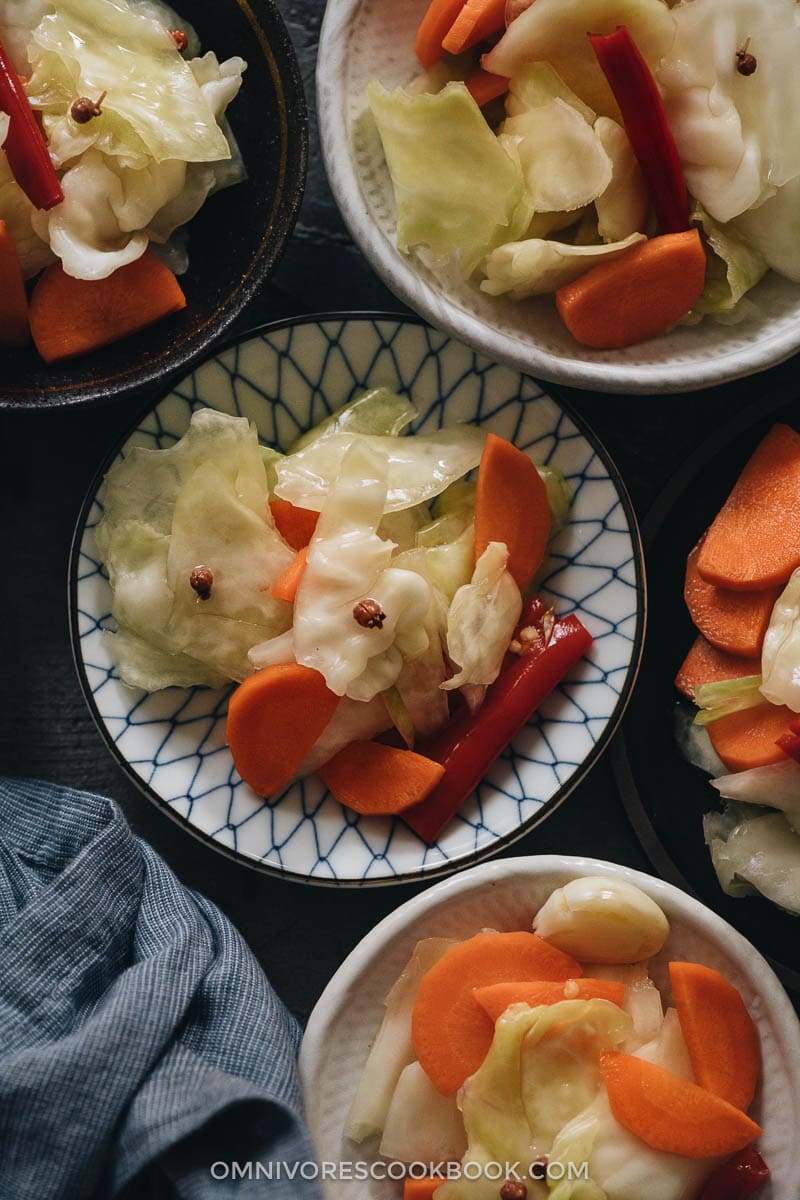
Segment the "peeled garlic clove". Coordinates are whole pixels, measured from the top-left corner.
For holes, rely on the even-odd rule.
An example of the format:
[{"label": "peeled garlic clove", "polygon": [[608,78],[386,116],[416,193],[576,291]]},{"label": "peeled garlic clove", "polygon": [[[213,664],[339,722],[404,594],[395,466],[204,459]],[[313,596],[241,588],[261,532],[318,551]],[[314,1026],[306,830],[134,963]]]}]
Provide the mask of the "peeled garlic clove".
[{"label": "peeled garlic clove", "polygon": [[533,928],[537,934],[559,949],[584,962],[618,964],[639,962],[657,953],[663,945],[669,933],[669,922],[660,907],[639,888],[625,881],[602,877],[583,877],[571,881],[551,894],[534,919]]}]

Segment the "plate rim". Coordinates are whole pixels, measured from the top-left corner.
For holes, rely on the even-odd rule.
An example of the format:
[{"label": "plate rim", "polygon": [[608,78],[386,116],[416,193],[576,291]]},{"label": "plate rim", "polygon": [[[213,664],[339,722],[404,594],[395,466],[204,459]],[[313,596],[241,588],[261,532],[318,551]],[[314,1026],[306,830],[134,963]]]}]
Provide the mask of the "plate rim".
[{"label": "plate rim", "polygon": [[[492,841],[481,849],[429,869],[370,879],[332,879],[309,876],[251,857],[218,841],[179,813],[135,771],[114,740],[99,711],[87,675],[80,646],[78,591],[81,547],[88,517],[105,474],[148,414],[170,394],[178,380],[147,403],[104,456],[90,481],[76,520],[69,551],[67,575],[67,611],[71,654],[83,700],[106,747],[124,774],[140,793],[187,833],[227,859],[262,874],[294,883],[329,889],[373,889],[441,881],[497,855],[542,824],[586,778],[607,749],[619,727],[632,696],[642,660],[647,623],[647,589],[643,543],[638,520],[622,476],[609,452],[586,420],[558,391],[549,395],[574,424],[604,465],[622,503],[631,539],[635,577],[636,619],[630,662],[623,685],[612,712],[598,740],[567,781],[536,812],[509,833]],[[259,324],[225,339],[197,361],[191,373],[237,345],[296,326],[318,326],[331,322],[384,321],[433,328],[419,315],[374,310],[347,310],[313,314],[303,314]],[[448,333],[447,337],[474,353],[473,349]]]}]

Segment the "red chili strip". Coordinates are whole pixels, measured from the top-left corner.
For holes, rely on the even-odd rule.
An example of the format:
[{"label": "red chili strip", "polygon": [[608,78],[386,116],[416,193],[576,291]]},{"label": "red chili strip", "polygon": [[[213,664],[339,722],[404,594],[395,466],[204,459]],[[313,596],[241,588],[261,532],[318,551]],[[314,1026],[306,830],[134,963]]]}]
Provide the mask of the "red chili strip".
[{"label": "red chili strip", "polygon": [[3,146],[14,178],[33,205],[39,209],[48,210],[62,202],[64,197],[42,133],[38,126],[22,85],[1,42],[0,45],[0,110],[10,117],[8,133]]},{"label": "red chili strip", "polygon": [[717,1167],[709,1178],[699,1200],[748,1200],[770,1179],[770,1170],[760,1155],[752,1146],[748,1146]]}]

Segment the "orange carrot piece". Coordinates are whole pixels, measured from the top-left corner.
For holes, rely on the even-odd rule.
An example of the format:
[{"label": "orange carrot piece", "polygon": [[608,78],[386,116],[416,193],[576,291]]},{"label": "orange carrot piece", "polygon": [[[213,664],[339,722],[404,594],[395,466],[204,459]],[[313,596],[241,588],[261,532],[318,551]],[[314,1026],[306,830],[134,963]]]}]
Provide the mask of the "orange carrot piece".
[{"label": "orange carrot piece", "polygon": [[712,1093],[661,1067],[638,1057],[617,1052],[608,1052],[601,1055],[601,1066],[612,1113],[619,1123],[652,1148],[694,1159],[731,1155],[750,1143],[762,1132],[759,1126],[737,1108]]},{"label": "orange carrot piece", "polygon": [[434,761],[412,751],[370,741],[356,741],[351,743],[320,768],[318,772],[324,784],[341,804],[359,813],[375,815],[396,814],[422,801],[434,788],[444,773],[444,768]]},{"label": "orange carrot piece", "polygon": [[293,663],[268,667],[247,678],[231,696],[228,707],[226,735],[236,768],[244,780],[260,795],[268,797],[279,792],[288,785],[298,768],[331,719],[340,699],[328,689],[321,674],[310,668]]},{"label": "orange carrot piece", "polygon": [[503,982],[474,989],[474,997],[493,1022],[497,1021],[510,1005],[520,1003],[535,1007],[559,1002],[568,999],[586,1000],[595,999],[604,999],[621,1006],[624,999],[625,985],[620,982],[583,978],[562,982],[540,981],[516,982]]},{"label": "orange carrot piece", "polygon": [[509,553],[507,568],[522,591],[527,588],[543,560],[551,528],[551,517],[545,485],[531,459],[507,440],[489,433],[482,454],[478,475],[475,508],[475,556],[476,562],[491,541],[506,543]]},{"label": "orange carrot piece", "polygon": [[703,552],[704,537],[688,556],[684,588],[684,598],[691,618],[698,631],[717,649],[740,657],[754,658],[760,655],[763,641],[780,589],[774,588],[754,592],[734,591],[720,587],[703,578],[698,569],[698,560]]},{"label": "orange carrot piece", "polygon": [[772,763],[786,761],[786,755],[776,742],[779,737],[786,733],[789,725],[797,716],[787,707],[766,703],[756,707],[732,713],[713,722],[706,726],[713,747],[729,771],[736,772]]},{"label": "orange carrot piece", "polygon": [[579,343],[600,349],[622,348],[651,338],[665,331],[690,310],[703,291],[706,267],[705,252],[697,228],[688,231],[663,235],[636,244],[612,262],[600,264],[556,292],[557,308],[568,330]]},{"label": "orange carrot piece", "polygon": [[510,81],[507,77],[496,75],[481,69],[479,69],[467,78],[465,83],[468,90],[479,107],[483,107],[508,91]]},{"label": "orange carrot piece", "polygon": [[506,0],[466,0],[442,42],[443,49],[449,53],[457,55],[485,40],[505,27],[505,16]]},{"label": "orange carrot piece", "polygon": [[675,686],[687,699],[694,701],[696,688],[706,683],[717,682],[760,674],[761,668],[760,657],[749,658],[731,654],[716,648],[702,636],[698,636],[689,651],[675,678]]},{"label": "orange carrot piece", "polygon": [[432,0],[417,31],[415,46],[415,53],[424,70],[428,70],[443,57],[443,41],[464,4],[464,0]]},{"label": "orange carrot piece", "polygon": [[275,526],[281,536],[294,550],[299,551],[308,545],[315,531],[319,516],[318,512],[300,507],[278,497],[273,497],[269,503]]},{"label": "orange carrot piece", "polygon": [[22,272],[15,245],[5,223],[0,219],[0,345],[10,347],[19,347],[27,344],[30,337],[28,313],[28,304]]},{"label": "orange carrot piece", "polygon": [[752,1101],[761,1068],[760,1040],[755,1024],[738,990],[717,971],[699,964],[686,962],[669,962],[669,970],[673,998],[697,1083],[745,1113]]},{"label": "orange carrot piece", "polygon": [[54,264],[44,271],[34,289],[30,305],[31,332],[40,355],[47,363],[89,352],[126,337],[186,307],[186,299],[176,277],[149,251],[140,258],[118,269],[106,279],[93,281],[75,279],[65,273],[60,264]]},{"label": "orange carrot piece", "polygon": [[286,601],[294,604],[297,590],[307,565],[308,551],[308,545],[298,551],[293,560],[272,587],[271,594],[277,599]]},{"label": "orange carrot piece", "polygon": [[404,1182],[403,1200],[431,1200],[437,1190],[442,1184],[444,1180],[430,1177],[420,1178],[413,1178],[407,1177]]},{"label": "orange carrot piece", "polygon": [[698,571],[708,581],[733,590],[751,591],[784,585],[795,568],[800,565],[800,435],[785,424],[776,424],[769,432],[749,460],[728,498],[707,533],[698,561]]},{"label": "orange carrot piece", "polygon": [[412,1040],[418,1060],[439,1092],[451,1096],[481,1064],[493,1040],[494,1024],[475,996],[475,989],[506,981],[565,980],[582,976],[582,969],[576,961],[531,932],[479,934],[451,948],[423,977],[420,983],[412,1015]]}]

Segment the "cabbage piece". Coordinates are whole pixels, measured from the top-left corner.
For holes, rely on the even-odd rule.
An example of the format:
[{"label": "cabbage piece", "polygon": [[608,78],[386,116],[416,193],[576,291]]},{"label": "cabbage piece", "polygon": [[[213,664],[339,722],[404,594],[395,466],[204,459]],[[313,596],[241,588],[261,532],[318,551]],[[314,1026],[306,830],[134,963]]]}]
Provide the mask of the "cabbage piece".
[{"label": "cabbage piece", "polygon": [[392,724],[386,705],[380,695],[368,702],[355,701],[345,697],[340,700],[330,721],[295,774],[296,779],[304,778],[315,772],[346,746],[355,741],[367,741],[390,729]]},{"label": "cabbage piece", "polygon": [[319,511],[341,471],[345,455],[355,443],[385,461],[388,473],[384,512],[390,513],[428,501],[479,464],[487,432],[472,425],[453,425],[429,434],[418,434],[407,438],[385,437],[347,433],[333,433],[284,458],[276,464],[276,494],[298,506]]},{"label": "cabbage piece", "polygon": [[710,782],[723,798],[749,804],[774,808],[784,813],[789,824],[795,833],[800,834],[800,765],[791,759],[722,776]]},{"label": "cabbage piece", "polygon": [[573,495],[571,486],[563,473],[556,467],[545,465],[536,468],[545,485],[551,516],[551,534],[555,533],[567,523],[572,504]]},{"label": "cabbage piece", "polygon": [[15,68],[20,75],[25,76],[29,74],[30,66],[28,51],[32,33],[41,20],[48,7],[48,0],[4,0],[0,12],[0,38]]},{"label": "cabbage piece", "polygon": [[463,82],[475,69],[474,57],[468,53],[457,56],[447,55],[429,69],[417,75],[404,85],[405,91],[412,95],[439,93],[449,82]]},{"label": "cabbage piece", "polygon": [[623,125],[607,117],[599,117],[594,126],[594,132],[610,160],[612,171],[611,179],[607,187],[595,200],[598,223],[598,231],[604,242],[611,243],[622,241],[634,233],[645,231],[648,222],[649,200],[642,173]]},{"label": "cabbage piece", "polygon": [[[425,652],[429,643],[423,622],[430,603],[430,587],[419,574],[389,565],[394,546],[376,533],[387,501],[387,462],[366,437],[352,440],[343,459],[339,475],[322,508],[294,605],[294,644],[296,661],[321,672],[332,692],[366,702],[395,684],[405,660]],[[356,606],[368,598],[378,605],[381,615],[374,621],[360,622],[353,613]],[[335,435],[317,444],[328,446],[343,435]],[[312,448],[300,454],[314,453]]]},{"label": "cabbage piece", "polygon": [[446,691],[469,685],[489,685],[497,678],[522,610],[522,596],[514,579],[507,569],[508,549],[504,543],[491,542],[476,563],[471,581],[456,592],[448,611],[446,639],[449,658],[460,668],[455,675],[441,685]]},{"label": "cabbage piece", "polygon": [[731,317],[736,310],[742,297],[761,280],[767,269],[767,263],[761,251],[743,235],[745,217],[727,225],[720,225],[700,208],[695,213],[701,222],[706,241],[712,252],[709,260],[704,291],[683,323],[694,324],[706,315]]},{"label": "cabbage piece", "polygon": [[582,114],[559,97],[506,120],[500,128],[499,141],[507,149],[514,147],[518,156],[526,186],[536,212],[569,212],[582,208],[604,192],[612,180],[612,163],[600,140]]},{"label": "cabbage piece", "polygon": [[379,536],[393,542],[401,552],[412,549],[416,546],[417,537],[430,523],[430,513],[427,505],[422,504],[411,508],[400,510],[396,512],[384,514],[378,529]]},{"label": "cabbage piece", "polygon": [[762,647],[762,675],[761,694],[775,705],[786,705],[795,712],[800,712],[800,672],[797,667],[800,662],[800,567],[794,571],[774,607]]},{"label": "cabbage piece", "polygon": [[[773,196],[757,207],[741,215],[735,222],[735,236],[741,234],[756,262],[761,255],[767,266],[794,282],[800,282],[800,175],[780,187]],[[746,260],[739,269],[746,269]],[[751,267],[750,274],[755,273]]]},{"label": "cabbage piece", "polygon": [[618,116],[617,106],[587,38],[587,31],[598,34],[612,33],[619,25],[626,25],[651,68],[655,67],[671,45],[674,35],[674,19],[661,0],[537,0],[510,24],[501,40],[483,59],[484,66],[493,73],[513,77],[522,63],[533,60],[548,62],[570,89],[599,115]]},{"label": "cabbage piece", "polygon": [[442,594],[449,605],[458,589],[470,581],[474,567],[474,555],[475,541],[474,518],[451,513],[439,518],[419,531],[417,535],[417,547],[420,557],[424,556],[424,573],[434,587]]},{"label": "cabbage piece", "polygon": [[701,726],[709,724],[727,715],[764,704],[764,698],[760,690],[762,680],[760,675],[753,675],[699,685],[695,691],[695,701],[699,708],[693,723]]},{"label": "cabbage piece", "polygon": [[622,1008],[631,1017],[631,1030],[623,1049],[627,1053],[634,1052],[660,1035],[664,1017],[661,996],[644,962],[629,965],[605,964],[592,965],[587,969],[592,977],[624,983],[625,991]]},{"label": "cabbage piece", "polygon": [[123,628],[114,634],[105,630],[102,636],[111,659],[114,663],[118,673],[127,686],[149,692],[155,692],[171,686],[181,687],[204,686],[215,688],[223,686],[228,681],[225,676],[188,655],[164,651],[127,629]]},{"label": "cabbage piece", "polygon": [[378,127],[394,189],[397,211],[397,247],[403,252],[420,245],[429,247],[435,256],[445,258],[457,252],[464,275],[470,276],[485,255],[500,243],[520,237],[534,214],[519,164],[503,149],[464,84],[450,83],[439,94],[411,96],[401,88],[390,93],[374,80],[367,86],[367,98]]},{"label": "cabbage piece", "polygon": [[409,1163],[441,1163],[458,1161],[466,1151],[467,1143],[463,1120],[454,1096],[446,1097],[437,1091],[419,1062],[413,1062],[404,1068],[397,1083],[386,1118],[379,1150],[380,1154],[394,1161]]},{"label": "cabbage piece", "polygon": [[482,290],[492,295],[508,293],[515,299],[523,299],[532,295],[554,292],[602,262],[609,262],[622,255],[632,246],[645,239],[645,234],[635,233],[621,242],[602,245],[576,245],[541,239],[511,242],[498,248],[487,257],[483,267],[486,277],[480,284]]},{"label": "cabbage piece", "polygon": [[415,1060],[411,1029],[411,1016],[421,978],[457,941],[445,938],[428,938],[417,943],[410,959],[384,1000],[385,1014],[371,1047],[370,1052],[348,1112],[344,1128],[345,1136],[359,1143],[371,1136],[382,1132],[396,1086],[405,1067]]},{"label": "cabbage piece", "polygon": [[511,1005],[496,1023],[493,1043],[480,1068],[465,1081],[461,1094],[461,1106],[468,1139],[468,1150],[462,1161],[466,1173],[458,1180],[443,1184],[436,1200],[496,1200],[499,1188],[496,1177],[468,1178],[477,1168],[492,1163],[520,1164],[520,1178],[526,1178],[526,1168],[551,1150],[552,1141],[562,1126],[589,1105],[602,1083],[598,1056],[621,1043],[629,1032],[630,1020],[617,1006],[603,1000],[561,1002],[535,1008],[522,1004]]},{"label": "cabbage piece", "polygon": [[509,117],[519,116],[534,108],[548,104],[551,100],[558,98],[580,113],[588,124],[594,124],[596,114],[566,84],[549,62],[523,62],[515,71],[509,82],[509,90],[506,99],[506,112]]},{"label": "cabbage piece", "polygon": [[[29,53],[34,68],[28,86],[29,100],[43,113],[44,127],[59,166],[93,146],[109,155],[120,155],[130,165],[143,166],[146,160],[180,159],[186,162],[212,162],[230,157],[230,150],[211,107],[190,66],[178,52],[166,26],[145,11],[134,9],[124,0],[51,0],[50,9],[35,30]],[[97,97],[106,92],[102,115],[82,127],[71,120],[70,107],[76,96]]]},{"label": "cabbage piece", "polygon": [[714,749],[706,729],[693,723],[695,710],[684,704],[677,704],[675,710],[675,736],[679,749],[688,762],[712,776],[726,775],[728,770]]},{"label": "cabbage piece", "polygon": [[332,413],[315,426],[298,437],[289,449],[292,454],[334,434],[365,434],[387,437],[398,437],[418,415],[417,409],[407,397],[398,395],[385,388],[374,388],[359,394],[352,400]]},{"label": "cabbage piece", "polygon": [[[794,0],[686,0],[672,9],[677,35],[658,72],[671,126],[682,161],[689,190],[716,221],[725,222],[764,201],[773,191],[800,174],[800,138],[797,126],[800,112],[800,79],[796,67],[800,50],[800,33]],[[738,73],[736,53],[748,40],[759,66],[750,77]]]},{"label": "cabbage piece", "polygon": [[[41,239],[33,228],[32,222],[36,211],[12,175],[5,152],[0,149],[0,220],[4,221],[15,246],[24,278],[29,280],[56,259],[46,242]],[[4,141],[7,131],[8,117],[0,112],[0,145]]]},{"label": "cabbage piece", "polygon": [[752,811],[736,804],[729,804],[724,814],[710,813],[704,817],[704,834],[720,884],[728,895],[739,897],[758,892],[786,911],[800,915],[800,835],[794,832],[783,813],[751,815]]},{"label": "cabbage piece", "polygon": [[446,694],[441,690],[448,673],[445,653],[448,600],[433,584],[428,571],[430,556],[428,552],[416,549],[397,556],[394,561],[395,565],[416,571],[426,579],[430,587],[431,601],[424,619],[424,628],[428,638],[428,645],[424,653],[405,662],[397,681],[396,688],[416,733],[423,737],[434,733],[449,720],[449,707]]},{"label": "cabbage piece", "polygon": [[670,1008],[666,1011],[658,1036],[635,1051],[636,1056],[660,1066],[692,1083],[695,1079],[690,1057],[676,1008]]}]

